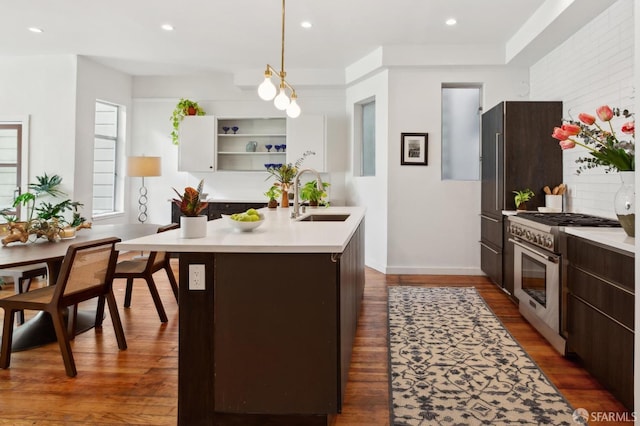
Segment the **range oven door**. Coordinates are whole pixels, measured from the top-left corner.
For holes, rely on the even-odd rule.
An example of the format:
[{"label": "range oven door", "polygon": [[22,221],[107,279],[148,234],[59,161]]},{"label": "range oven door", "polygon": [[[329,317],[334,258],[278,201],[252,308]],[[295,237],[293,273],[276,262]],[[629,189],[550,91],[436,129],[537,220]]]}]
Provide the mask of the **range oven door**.
[{"label": "range oven door", "polygon": [[560,256],[528,244],[518,239],[509,239],[514,245],[514,292],[519,301],[521,309],[525,309],[531,312],[555,332],[559,334],[560,324],[559,306],[560,296]]}]

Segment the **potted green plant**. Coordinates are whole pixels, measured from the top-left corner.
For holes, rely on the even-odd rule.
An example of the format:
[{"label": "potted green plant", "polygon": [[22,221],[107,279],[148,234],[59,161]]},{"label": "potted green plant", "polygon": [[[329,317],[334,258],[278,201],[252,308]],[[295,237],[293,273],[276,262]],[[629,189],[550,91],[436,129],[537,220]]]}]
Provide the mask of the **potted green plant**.
[{"label": "potted green plant", "polygon": [[267,192],[263,194],[269,199],[268,204],[268,208],[276,208],[278,207],[278,203],[277,199],[281,194],[281,192],[278,186],[274,185],[272,185]]},{"label": "potted green plant", "polygon": [[180,217],[181,235],[184,238],[198,238],[206,236],[206,228],[208,219],[207,215],[200,214],[209,204],[205,201],[201,201],[200,197],[202,193],[205,180],[201,180],[196,188],[190,187],[185,187],[184,194],[180,194],[175,188],[172,188],[179,198],[175,198],[172,200],[179,208],[183,216]]},{"label": "potted green plant", "polygon": [[512,191],[515,195],[514,199],[517,210],[527,210],[526,202],[535,196],[534,192],[530,189],[526,188],[528,189]]},{"label": "potted green plant", "polygon": [[328,207],[328,203],[324,199],[327,195],[326,190],[331,184],[324,182],[322,183],[324,190],[318,190],[316,180],[312,180],[305,183],[300,190],[300,199],[304,201],[308,201],[310,206],[327,205]]},{"label": "potted green plant", "polygon": [[173,130],[171,133],[173,145],[179,145],[179,126],[184,117],[189,115],[192,116],[196,115],[201,116],[205,115],[205,111],[199,106],[197,102],[187,99],[181,98],[174,110],[171,117],[172,122],[173,126]]}]

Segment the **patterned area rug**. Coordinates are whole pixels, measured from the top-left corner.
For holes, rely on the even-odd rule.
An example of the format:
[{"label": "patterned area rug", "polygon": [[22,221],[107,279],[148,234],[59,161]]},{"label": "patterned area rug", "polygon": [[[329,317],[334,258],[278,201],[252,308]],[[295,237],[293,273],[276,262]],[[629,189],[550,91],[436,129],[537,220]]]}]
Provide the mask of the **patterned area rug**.
[{"label": "patterned area rug", "polygon": [[573,409],[503,326],[474,288],[445,288],[389,287],[389,325],[391,393],[392,397],[391,420],[392,425],[547,425],[574,425],[572,417]]}]

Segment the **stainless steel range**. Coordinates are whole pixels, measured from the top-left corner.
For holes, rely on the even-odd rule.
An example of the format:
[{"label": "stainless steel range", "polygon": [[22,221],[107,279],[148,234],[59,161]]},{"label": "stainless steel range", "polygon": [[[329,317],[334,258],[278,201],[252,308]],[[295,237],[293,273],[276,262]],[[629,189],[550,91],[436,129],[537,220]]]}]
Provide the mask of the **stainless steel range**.
[{"label": "stainless steel range", "polygon": [[561,234],[564,228],[572,226],[593,227],[620,227],[618,220],[576,213],[538,213],[530,212],[508,217],[509,242],[514,244],[514,292],[519,302],[519,311],[562,355],[566,354],[566,343],[561,325],[563,316],[566,311],[566,291],[561,287],[562,263]]}]

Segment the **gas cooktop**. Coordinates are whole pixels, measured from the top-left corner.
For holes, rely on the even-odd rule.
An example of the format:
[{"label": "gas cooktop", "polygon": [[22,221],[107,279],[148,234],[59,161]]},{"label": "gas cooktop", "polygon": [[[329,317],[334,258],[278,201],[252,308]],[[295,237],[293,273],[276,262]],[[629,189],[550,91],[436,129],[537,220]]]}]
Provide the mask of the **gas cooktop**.
[{"label": "gas cooktop", "polygon": [[578,213],[544,213],[530,212],[528,213],[517,213],[518,217],[551,226],[596,227],[621,227],[620,223],[616,220],[602,217]]}]

